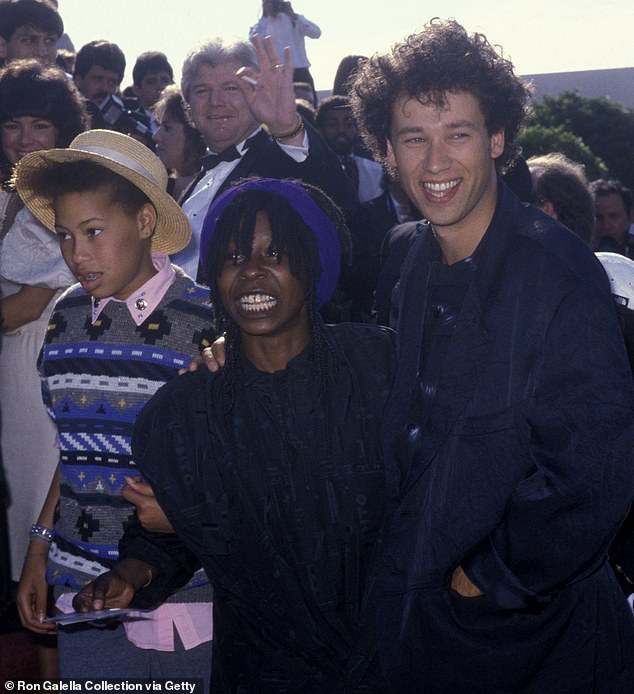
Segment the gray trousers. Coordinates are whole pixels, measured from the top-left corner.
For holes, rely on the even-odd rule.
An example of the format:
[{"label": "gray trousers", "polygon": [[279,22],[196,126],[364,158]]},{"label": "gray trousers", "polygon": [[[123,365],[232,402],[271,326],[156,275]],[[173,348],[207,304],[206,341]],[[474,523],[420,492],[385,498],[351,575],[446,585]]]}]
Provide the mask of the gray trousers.
[{"label": "gray trousers", "polygon": [[208,692],[210,688],[212,656],[212,641],[207,642],[189,650],[185,650],[176,632],[174,636],[175,652],[169,652],[138,648],[127,639],[122,623],[118,622],[102,628],[91,625],[77,625],[65,627],[58,627],[58,644],[60,677],[74,679],[90,678],[93,682],[96,678],[115,679],[185,679],[202,678],[204,682],[203,692]]}]

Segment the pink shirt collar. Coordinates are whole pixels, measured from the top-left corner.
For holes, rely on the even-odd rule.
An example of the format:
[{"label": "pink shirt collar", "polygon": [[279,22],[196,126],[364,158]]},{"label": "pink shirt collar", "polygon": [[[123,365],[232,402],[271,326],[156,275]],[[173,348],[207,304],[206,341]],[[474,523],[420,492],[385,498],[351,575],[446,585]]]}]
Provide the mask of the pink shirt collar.
[{"label": "pink shirt collar", "polygon": [[168,256],[164,254],[152,252],[152,261],[157,273],[124,301],[118,300],[113,297],[98,299],[92,298],[92,324],[98,319],[101,313],[109,302],[125,303],[133,320],[137,326],[141,325],[145,320],[156,308],[175,279],[176,274]]}]

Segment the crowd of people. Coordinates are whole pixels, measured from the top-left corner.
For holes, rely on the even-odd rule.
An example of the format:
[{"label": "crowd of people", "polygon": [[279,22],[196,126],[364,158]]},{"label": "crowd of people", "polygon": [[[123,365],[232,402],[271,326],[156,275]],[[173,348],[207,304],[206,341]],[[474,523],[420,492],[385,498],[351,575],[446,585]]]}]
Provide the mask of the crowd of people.
[{"label": "crowd of people", "polygon": [[[303,39],[319,39],[321,29],[282,0],[262,0],[262,17],[241,42],[214,38],[188,53],[177,84],[168,56],[156,49],[136,56],[131,87],[121,89],[127,58],[116,44],[100,38],[75,50],[52,0],[0,0],[0,446],[0,566],[0,611],[6,629],[13,612],[38,641],[41,678],[198,678],[207,691],[263,694],[459,692],[628,693],[634,690],[634,516],[634,259],[632,192],[617,180],[588,181],[583,166],[558,152],[522,159],[517,137],[529,111],[531,91],[499,49],[453,20],[433,20],[380,55],[343,57],[329,96],[318,99]],[[133,608],[115,621],[63,623],[63,617],[105,608]]]}]

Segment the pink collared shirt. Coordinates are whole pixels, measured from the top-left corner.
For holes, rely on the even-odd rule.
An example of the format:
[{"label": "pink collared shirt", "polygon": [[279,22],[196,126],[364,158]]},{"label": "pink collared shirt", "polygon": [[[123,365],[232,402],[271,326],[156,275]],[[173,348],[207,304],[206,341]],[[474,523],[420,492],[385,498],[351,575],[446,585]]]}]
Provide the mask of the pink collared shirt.
[{"label": "pink collared shirt", "polygon": [[175,648],[174,639],[175,628],[186,651],[213,639],[213,621],[212,602],[207,603],[166,603],[149,612],[130,613],[123,622],[128,640],[139,648],[173,652]]},{"label": "pink collared shirt", "polygon": [[156,308],[175,279],[176,275],[168,256],[164,254],[152,252],[152,261],[157,272],[150,279],[123,301],[110,297],[99,299],[92,298],[92,323],[95,323],[108,303],[112,302],[125,303],[136,325],[140,326],[145,320]]}]

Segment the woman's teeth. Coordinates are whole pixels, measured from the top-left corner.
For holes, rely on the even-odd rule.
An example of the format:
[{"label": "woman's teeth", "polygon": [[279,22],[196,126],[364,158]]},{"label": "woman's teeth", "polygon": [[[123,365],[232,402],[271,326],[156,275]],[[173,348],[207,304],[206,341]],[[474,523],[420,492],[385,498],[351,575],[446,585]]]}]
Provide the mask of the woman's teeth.
[{"label": "woman's teeth", "polygon": [[251,295],[246,295],[240,298],[240,305],[243,310],[249,312],[267,311],[273,308],[277,304],[277,300],[273,296],[262,294],[249,294]]}]

